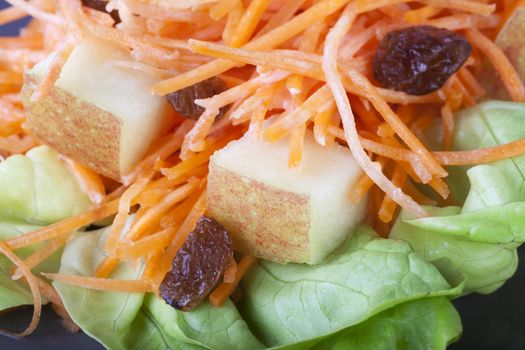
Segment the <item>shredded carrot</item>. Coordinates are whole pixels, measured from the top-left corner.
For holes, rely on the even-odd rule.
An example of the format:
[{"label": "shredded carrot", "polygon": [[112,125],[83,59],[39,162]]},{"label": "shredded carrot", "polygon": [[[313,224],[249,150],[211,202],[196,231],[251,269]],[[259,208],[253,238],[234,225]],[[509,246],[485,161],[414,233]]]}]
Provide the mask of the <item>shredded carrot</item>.
[{"label": "shredded carrot", "polygon": [[427,20],[431,17],[432,17],[438,14],[442,11],[442,9],[438,7],[428,6],[429,5],[417,9],[411,10],[405,13],[404,15],[404,19],[411,24],[421,22]]},{"label": "shredded carrot", "polygon": [[128,218],[133,200],[140,194],[151,180],[153,172],[150,173],[140,178],[122,194],[119,203],[118,212],[113,222],[110,233],[105,244],[105,250],[111,254],[115,248],[118,240],[124,228]]},{"label": "shredded carrot", "polygon": [[513,100],[519,102],[525,102],[525,87],[516,70],[512,65],[507,57],[499,47],[493,42],[478,30],[474,28],[466,30],[466,35],[470,42],[480,50],[490,61],[498,73],[507,91]]},{"label": "shredded carrot", "polygon": [[61,19],[55,15],[49,13],[44,11],[37,7],[34,1],[12,0],[5,0],[10,4],[15,7],[25,12],[29,15],[40,20],[52,23],[56,25],[61,26],[63,23]]},{"label": "shredded carrot", "polygon": [[150,170],[151,168],[158,159],[164,159],[175,152],[180,149],[186,134],[193,126],[193,121],[189,120],[180,125],[175,133],[174,133],[172,138],[155,151],[151,153],[129,174],[123,177],[124,184],[130,184],[141,174]]},{"label": "shredded carrot", "polygon": [[[326,81],[321,65],[322,56],[301,52],[297,55],[291,51],[280,50],[276,50],[268,52],[263,52],[245,49],[231,48],[220,44],[208,43],[190,39],[189,42],[191,47],[195,52],[216,57],[226,58],[248,64],[262,65],[276,68],[322,81]],[[387,102],[403,104],[414,103],[427,103],[440,102],[439,96],[433,94],[422,96],[411,96],[401,92],[378,88],[377,91]],[[349,92],[361,96],[365,95],[359,86],[344,77],[344,82],[345,89]],[[343,68],[343,73],[349,70],[356,70],[364,66],[357,60],[346,63],[338,62]]]},{"label": "shredded carrot", "polygon": [[230,46],[237,47],[244,45],[247,42],[254,32],[259,22],[262,15],[265,11],[269,4],[270,4],[271,0],[252,0],[246,10],[236,27],[234,36],[229,43]]},{"label": "shredded carrot", "polygon": [[158,203],[169,193],[169,189],[163,188],[159,189],[154,189],[147,191],[143,191],[137,198],[137,202],[141,207],[145,208],[153,206]]},{"label": "shredded carrot", "polygon": [[226,15],[232,11],[236,5],[238,1],[239,0],[219,0],[210,10],[210,17],[214,20],[219,20]]},{"label": "shredded carrot", "polygon": [[113,201],[106,203],[86,211],[80,215],[68,218],[56,223],[40,229],[26,233],[22,235],[7,240],[7,243],[11,248],[16,249],[60,236],[84,226],[100,220],[117,213],[119,203],[118,199]]},{"label": "shredded carrot", "polygon": [[[385,195],[381,204],[378,212],[378,216],[381,221],[385,223],[389,223],[393,220],[397,206],[396,202],[389,196]],[[405,173],[400,165],[397,165],[392,176],[392,182],[397,186],[404,189],[407,178],[407,174]]]},{"label": "shredded carrot", "polygon": [[260,139],[262,135],[262,131],[265,118],[267,111],[266,107],[260,106],[252,113],[250,124],[249,127],[247,134],[253,139],[256,140]]},{"label": "shredded carrot", "polygon": [[97,267],[94,272],[94,277],[103,278],[107,278],[121,262],[119,258],[110,256],[106,256]]},{"label": "shredded carrot", "polygon": [[230,260],[230,262],[223,275],[223,282],[226,283],[234,283],[237,274],[238,266],[236,260],[232,257]]},{"label": "shredded carrot", "polygon": [[223,41],[228,44],[232,42],[237,31],[238,26],[244,12],[243,2],[240,0],[235,0],[235,4],[234,4],[232,9],[229,11],[226,24],[222,34]]},{"label": "shredded carrot", "polygon": [[42,304],[39,286],[37,278],[32,274],[30,270],[20,258],[12,251],[12,247],[3,241],[0,241],[0,252],[16,266],[25,278],[30,288],[33,298],[33,313],[31,321],[28,327],[22,333],[14,333],[7,331],[3,331],[3,333],[11,334],[15,336],[26,336],[31,334],[36,328],[39,322]]},{"label": "shredded carrot", "polygon": [[83,192],[87,194],[93,204],[101,204],[105,196],[105,187],[99,175],[94,171],[86,167],[71,159],[66,157],[62,157],[68,167],[75,177],[81,188]]},{"label": "shredded carrot", "polygon": [[315,115],[314,122],[314,127],[313,131],[316,142],[323,146],[327,146],[328,132],[328,128],[331,121],[335,112],[335,103],[331,102],[330,106],[320,111]]},{"label": "shredded carrot", "polygon": [[435,178],[434,178],[429,182],[429,186],[435,190],[443,199],[447,199],[450,195],[450,191],[447,184],[441,179]]},{"label": "shredded carrot", "polygon": [[60,297],[54,288],[48,283],[41,278],[36,277],[38,283],[39,289],[43,297],[50,301],[55,312],[62,318],[63,324],[69,332],[75,333],[80,330],[79,326],[74,322],[65,307]]},{"label": "shredded carrot", "polygon": [[[171,227],[143,238],[137,241],[122,245],[117,248],[115,254],[122,259],[136,259],[162,250],[168,246],[179,227]],[[96,277],[102,277],[101,275]]]},{"label": "shredded carrot", "polygon": [[306,0],[286,0],[280,7],[280,8],[261,29],[257,34],[258,37],[265,34],[285,23],[293,16],[305,1]]},{"label": "shredded carrot", "polygon": [[[384,191],[392,197],[395,201],[418,217],[427,216],[425,210],[393,184],[381,171],[378,165],[373,163],[363,149],[359,141],[354,119],[350,104],[342,83],[340,74],[337,68],[337,59],[338,49],[342,40],[355,18],[356,14],[356,10],[353,3],[347,6],[343,14],[338,20],[336,24],[331,30],[327,37],[324,50],[323,65],[328,84],[338,107],[342,120],[345,132],[346,139],[356,161],[366,174]],[[380,98],[373,98],[377,102],[385,105],[381,109],[389,109],[388,105]],[[373,93],[374,89],[365,84],[364,88]]]},{"label": "shredded carrot", "polygon": [[201,193],[197,192],[192,195],[183,201],[180,205],[176,206],[169,211],[161,218],[160,222],[160,226],[164,228],[168,228],[176,226],[182,223],[187,215],[188,215],[199,198]]},{"label": "shredded carrot", "polygon": [[429,198],[423,194],[413,185],[411,181],[407,181],[405,184],[404,190],[413,198],[419,203],[422,205],[434,206],[438,203],[436,201],[430,198]]},{"label": "shredded carrot", "polygon": [[[37,266],[48,258],[60,249],[66,243],[70,236],[70,234],[66,234],[61,236],[54,238],[49,241],[46,246],[36,251],[25,259],[24,263],[28,269],[32,269]],[[19,280],[23,275],[20,269],[16,269],[12,277],[13,280]]]},{"label": "shredded carrot", "polygon": [[122,280],[101,278],[72,275],[67,275],[52,273],[44,273],[43,275],[47,278],[56,281],[88,289],[104,291],[126,292],[145,293],[154,292],[154,288],[149,281],[141,280]]},{"label": "shredded carrot", "polygon": [[321,109],[329,108],[333,103],[331,99],[331,93],[328,86],[326,85],[319,89],[306,100],[300,107],[285,115],[267,128],[264,133],[265,139],[273,141],[278,140],[286,135],[299,126],[305,123],[314,116],[317,111],[316,107],[325,104]]},{"label": "shredded carrot", "polygon": [[454,116],[451,109],[449,104],[446,104],[442,107],[441,112],[443,123],[443,150],[447,151],[451,149],[453,141],[454,135],[454,127],[455,123],[454,120]]},{"label": "shredded carrot", "polygon": [[[314,5],[284,24],[245,45],[246,49],[263,51],[277,46],[281,44],[303,31],[313,23],[335,12],[346,4],[349,0],[325,0]],[[222,73],[234,67],[237,63],[227,60],[218,59],[191,71],[160,82],[153,86],[153,92],[157,94],[162,95],[175,91]]]},{"label": "shredded carrot", "polygon": [[237,270],[235,276],[235,280],[231,283],[224,282],[219,286],[210,294],[209,299],[211,305],[215,307],[221,307],[227,299],[233,292],[239,283],[242,278],[246,273],[257,261],[257,259],[251,256],[246,255],[242,258],[237,267]]},{"label": "shredded carrot", "polygon": [[374,185],[374,181],[364,174],[363,174],[359,180],[356,184],[352,189],[350,193],[350,199],[353,203],[357,203],[367,194],[370,189]]},{"label": "shredded carrot", "polygon": [[[493,4],[485,4],[472,0],[423,0],[424,3],[432,6],[452,9],[459,10],[476,14],[487,16],[494,12],[497,7]],[[360,12],[367,12],[389,5],[410,2],[416,0],[378,0],[374,1],[364,0],[356,0],[357,7]]]},{"label": "shredded carrot", "polygon": [[478,82],[474,75],[465,67],[464,67],[458,71],[458,74],[461,80],[466,87],[471,90],[474,95],[475,99],[480,98],[484,96],[485,94],[485,90],[482,85]]},{"label": "shredded carrot", "polygon": [[169,169],[161,169],[161,173],[165,176],[171,180],[177,179],[192,170],[208,162],[209,158],[216,150],[221,148],[231,141],[239,137],[241,135],[237,132],[229,135],[223,139],[211,144],[208,149],[200,153],[195,154],[189,157],[182,162]]},{"label": "shredded carrot", "polygon": [[303,125],[295,129],[292,133],[290,137],[289,157],[288,164],[290,168],[298,167],[300,164],[302,159],[302,155],[305,135],[306,131],[306,124]]},{"label": "shredded carrot", "polygon": [[131,239],[141,236],[141,232],[145,230],[149,227],[157,223],[160,219],[172,206],[190,196],[194,191],[198,189],[199,181],[190,181],[188,183],[173,191],[165,197],[156,205],[150,208],[135,224],[128,233],[128,237]]}]

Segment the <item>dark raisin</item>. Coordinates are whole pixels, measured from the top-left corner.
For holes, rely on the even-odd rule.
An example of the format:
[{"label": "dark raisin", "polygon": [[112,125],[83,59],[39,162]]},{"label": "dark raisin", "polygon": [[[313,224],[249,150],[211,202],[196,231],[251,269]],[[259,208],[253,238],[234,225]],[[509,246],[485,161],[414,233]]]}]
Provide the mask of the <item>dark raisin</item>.
[{"label": "dark raisin", "polygon": [[[106,10],[106,6],[108,2],[103,0],[82,0],[82,5],[98,11],[108,13]],[[121,21],[117,10],[113,10],[108,14],[112,17],[116,24],[120,23]]]},{"label": "dark raisin", "polygon": [[[225,82],[221,79],[217,77],[213,77],[167,95],[168,102],[172,105],[175,110],[184,117],[191,119],[198,119],[205,109],[194,102],[197,99],[205,99],[221,93],[227,89]],[[223,107],[220,111],[218,118],[219,118],[227,112],[227,107]]]},{"label": "dark raisin", "polygon": [[430,26],[414,26],[390,32],[383,38],[376,52],[373,63],[374,78],[386,87],[393,90],[402,91],[412,95],[424,95],[437,90],[443,86],[447,79],[459,69],[471,54],[472,48],[468,41],[462,36],[448,30]]},{"label": "dark raisin", "polygon": [[187,311],[191,310],[198,306],[206,296],[210,293],[220,280],[233,255],[232,243],[226,230],[212,218],[202,216],[184,244],[179,250],[173,262],[172,269],[164,278],[160,286],[160,294],[165,301],[178,310]]}]

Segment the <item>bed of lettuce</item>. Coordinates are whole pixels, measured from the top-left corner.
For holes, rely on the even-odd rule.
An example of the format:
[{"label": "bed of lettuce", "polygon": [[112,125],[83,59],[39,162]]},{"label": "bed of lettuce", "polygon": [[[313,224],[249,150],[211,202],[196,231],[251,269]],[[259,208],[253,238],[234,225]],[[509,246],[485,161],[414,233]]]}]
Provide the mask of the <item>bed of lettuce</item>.
[{"label": "bed of lettuce", "polygon": [[[57,282],[53,282],[74,321],[88,334],[110,349],[443,349],[460,337],[462,330],[460,318],[450,300],[472,292],[491,293],[513,275],[517,267],[517,248],[525,239],[525,156],[494,163],[467,168],[451,168],[450,184],[455,197],[462,206],[442,208],[428,208],[434,216],[416,221],[404,212],[397,221],[389,239],[381,239],[368,227],[362,226],[353,233],[346,243],[320,265],[314,266],[291,264],[284,266],[261,260],[250,272],[241,284],[243,299],[236,305],[229,301],[218,310],[205,303],[193,311],[184,313],[175,310],[153,295],[91,291]],[[89,201],[53,151],[46,147],[39,147],[22,156],[14,156],[0,164],[0,239],[5,239],[76,214],[89,206]],[[498,145],[525,138],[525,104],[492,101],[462,112],[456,118],[455,149],[462,150]],[[109,228],[96,231],[76,232],[63,250],[54,255],[35,271],[90,275],[104,256],[102,247]],[[0,310],[10,309],[33,302],[27,286],[10,278],[14,266],[0,256]],[[142,266],[122,263],[114,273],[113,278],[133,279],[139,277]],[[32,248],[16,251],[22,256],[30,255]]]}]

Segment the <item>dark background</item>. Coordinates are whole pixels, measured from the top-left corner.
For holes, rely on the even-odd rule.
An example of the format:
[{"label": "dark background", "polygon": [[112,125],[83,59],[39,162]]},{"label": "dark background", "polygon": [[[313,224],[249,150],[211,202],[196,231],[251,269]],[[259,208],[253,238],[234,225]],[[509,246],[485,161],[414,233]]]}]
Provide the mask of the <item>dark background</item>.
[{"label": "dark background", "polygon": [[[496,292],[490,295],[473,295],[456,300],[454,303],[461,315],[464,329],[463,335],[460,341],[449,348],[453,350],[468,350],[472,349],[487,350],[525,350],[525,247],[520,252],[520,262],[518,270],[515,276]],[[14,339],[0,335],[0,349],[21,350],[43,349],[56,350],[65,350],[104,349],[98,343],[82,333],[71,334],[64,330],[59,319],[49,307],[45,307],[39,327],[31,336],[21,339]],[[31,319],[31,308],[24,308],[3,314],[0,318],[0,329],[22,330]],[[27,23],[27,19],[0,27],[0,36],[10,36],[17,35],[19,28]],[[6,6],[5,2],[0,0],[0,9]]]}]

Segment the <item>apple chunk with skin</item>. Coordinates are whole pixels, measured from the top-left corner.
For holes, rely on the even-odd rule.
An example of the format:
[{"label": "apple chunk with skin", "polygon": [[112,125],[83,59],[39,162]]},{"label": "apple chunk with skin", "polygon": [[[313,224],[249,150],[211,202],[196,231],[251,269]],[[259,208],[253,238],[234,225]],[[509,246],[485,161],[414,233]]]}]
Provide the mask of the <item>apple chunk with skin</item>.
[{"label": "apple chunk with skin", "polygon": [[208,213],[224,226],[232,234],[236,250],[258,257],[280,263],[303,263],[316,264],[320,262],[341,243],[363,219],[366,205],[366,198],[358,203],[352,203],[349,198],[349,192],[360,177],[362,173],[348,149],[339,145],[324,147],[317,144],[309,131],[305,139],[302,164],[298,169],[288,168],[288,142],[284,140],[277,142],[255,141],[248,136],[233,142],[214,154],[210,161],[208,181]]},{"label": "apple chunk with skin", "polygon": [[52,57],[41,62],[25,74],[25,82],[23,91],[24,101],[32,131],[42,142],[49,145],[61,153],[82,163],[111,178],[118,180],[130,171],[145,155],[152,141],[169,128],[171,119],[169,107],[165,99],[151,94],[150,87],[159,79],[149,73],[116,66],[113,62],[117,60],[131,60],[128,53],[107,43],[89,40],[81,43],[75,47],[63,68],[60,76],[49,93],[37,102],[32,103],[30,96],[47,71]]}]

